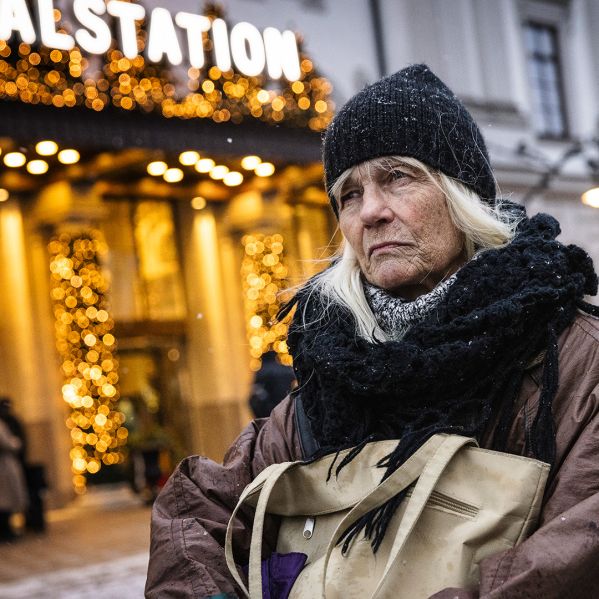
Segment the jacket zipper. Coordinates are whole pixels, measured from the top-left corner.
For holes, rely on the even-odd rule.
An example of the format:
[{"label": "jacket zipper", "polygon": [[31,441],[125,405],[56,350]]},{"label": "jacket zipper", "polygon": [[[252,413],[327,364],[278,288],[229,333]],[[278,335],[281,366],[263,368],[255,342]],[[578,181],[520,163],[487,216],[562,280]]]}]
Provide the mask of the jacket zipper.
[{"label": "jacket zipper", "polygon": [[315,517],[308,517],[306,521],[304,526],[303,537],[306,539],[310,539],[312,536],[315,524]]},{"label": "jacket zipper", "polygon": [[[477,517],[479,510],[477,507],[453,498],[439,492],[433,491],[427,502],[427,506],[438,506],[460,514],[471,517]],[[412,494],[412,488],[406,493],[409,498]]]},{"label": "jacket zipper", "polygon": [[[443,508],[458,514],[473,518],[478,516],[479,508],[448,496],[437,491],[433,491],[427,502],[426,506],[435,506]],[[303,537],[307,540],[312,537],[315,525],[315,517],[308,517],[304,523]],[[409,489],[406,496],[411,497],[413,489]]]}]

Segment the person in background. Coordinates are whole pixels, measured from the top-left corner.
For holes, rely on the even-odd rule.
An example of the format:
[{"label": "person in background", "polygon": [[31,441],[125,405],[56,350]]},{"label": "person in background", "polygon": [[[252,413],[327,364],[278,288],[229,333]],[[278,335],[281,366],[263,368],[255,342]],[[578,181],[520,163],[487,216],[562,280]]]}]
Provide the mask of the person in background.
[{"label": "person in background", "polygon": [[18,433],[23,432],[20,423],[11,412],[11,401],[7,398],[0,398],[0,542],[14,541],[17,537],[11,526],[10,520],[13,513],[24,512],[28,506],[28,496],[23,467],[26,447],[23,438],[19,438]]},{"label": "person in background", "polygon": [[13,413],[12,402],[9,397],[0,397],[0,417],[8,427],[11,432],[21,443],[21,448],[17,454],[24,474],[28,496],[28,507],[25,514],[25,527],[27,531],[38,533],[44,532],[46,528],[44,497],[44,491],[48,488],[44,465],[39,463],[31,463],[28,459],[28,443],[25,428],[18,417]]},{"label": "person in background", "polygon": [[256,372],[250,395],[249,404],[255,418],[265,418],[269,416],[272,411],[290,392],[295,382],[295,376],[292,368],[284,365],[279,362],[275,351],[268,351],[262,355],[262,363],[260,369]]}]

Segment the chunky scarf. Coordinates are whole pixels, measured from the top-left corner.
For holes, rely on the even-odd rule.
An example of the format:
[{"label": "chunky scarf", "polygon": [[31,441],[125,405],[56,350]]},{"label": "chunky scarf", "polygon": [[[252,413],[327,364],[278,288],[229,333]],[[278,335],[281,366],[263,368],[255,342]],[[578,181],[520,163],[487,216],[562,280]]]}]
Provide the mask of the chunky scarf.
[{"label": "chunky scarf", "polygon": [[[563,245],[555,239],[560,232],[558,221],[542,213],[531,219],[523,218],[511,243],[501,248],[484,251],[460,269],[433,311],[410,327],[399,341],[372,343],[357,335],[353,316],[343,307],[324,300],[310,280],[280,314],[284,316],[297,306],[290,328],[288,341],[298,381],[297,389],[322,454],[354,447],[337,467],[337,473],[368,441],[401,438],[395,450],[379,464],[385,469],[383,479],[393,472],[433,434],[444,432],[482,438],[488,423],[498,422],[494,440],[495,449],[504,450],[516,400],[527,365],[544,350],[545,358],[539,409],[531,428],[529,454],[553,465],[555,454],[555,434],[550,405],[558,387],[557,336],[574,321],[578,307],[595,313],[595,309],[582,301],[584,295],[597,293],[597,278],[590,258],[580,247]],[[364,517],[346,532],[344,550],[362,529],[377,551],[392,516],[404,495],[400,495]]]},{"label": "chunky scarf", "polygon": [[379,326],[390,339],[396,341],[400,341],[411,326],[421,321],[435,310],[440,301],[446,296],[450,284],[455,280],[455,274],[439,284],[430,292],[422,295],[413,301],[409,301],[392,296],[382,289],[368,283],[364,283],[365,296]]}]

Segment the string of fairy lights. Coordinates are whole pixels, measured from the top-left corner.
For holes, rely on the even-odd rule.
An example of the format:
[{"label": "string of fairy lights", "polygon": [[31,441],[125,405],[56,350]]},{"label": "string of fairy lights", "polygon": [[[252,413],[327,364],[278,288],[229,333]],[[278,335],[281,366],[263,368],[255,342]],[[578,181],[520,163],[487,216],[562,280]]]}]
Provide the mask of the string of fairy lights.
[{"label": "string of fairy lights", "polygon": [[174,165],[161,160],[154,160],[149,163],[146,168],[148,174],[153,177],[161,177],[168,183],[180,183],[191,170],[202,175],[206,175],[215,181],[220,181],[228,187],[236,187],[242,184],[248,174],[261,178],[271,177],[276,171],[274,164],[263,160],[257,155],[244,156],[239,162],[241,168],[245,173],[238,170],[233,170],[226,165],[218,163],[203,152],[201,153],[195,150],[187,150],[179,154],[178,164]]},{"label": "string of fairy lights", "polygon": [[50,241],[48,248],[51,258],[50,264],[56,335],[56,346],[62,360],[61,371],[63,379],[62,395],[71,410],[66,423],[69,428],[73,447],[70,452],[74,488],[77,493],[85,493],[88,475],[97,473],[102,467],[123,463],[128,432],[124,425],[125,417],[115,406],[119,398],[118,383],[118,361],[116,355],[116,341],[112,332],[114,324],[107,308],[108,283],[101,266],[101,258],[108,250],[99,233],[93,232],[74,236],[64,233]]},{"label": "string of fairy lights", "polygon": [[242,239],[244,254],[241,271],[243,283],[243,291],[248,341],[250,346],[251,369],[255,371],[260,368],[262,355],[271,349],[276,352],[282,364],[291,365],[292,359],[288,352],[286,340],[288,327],[287,322],[275,322],[274,319],[280,308],[280,293],[289,286],[287,278],[288,270],[285,264],[284,239],[280,234],[268,235],[257,233],[245,235]]},{"label": "string of fairy lights", "polygon": [[[326,78],[318,75],[312,61],[300,51],[301,78],[292,82],[277,81],[277,89],[268,89],[269,81],[265,76],[249,77],[231,70],[222,72],[216,65],[208,63],[201,69],[191,67],[187,72],[187,80],[178,85],[175,73],[165,65],[147,63],[142,54],[146,44],[146,34],[138,23],[138,46],[140,55],[128,60],[119,49],[110,49],[99,66],[93,58],[86,58],[78,47],[65,51],[22,43],[0,41],[0,99],[18,100],[24,103],[49,105],[59,108],[84,106],[97,112],[112,107],[128,111],[157,112],[168,118],[208,118],[217,123],[229,121],[238,124],[248,119],[255,119],[277,124],[282,123],[319,131],[325,128],[332,117],[334,105],[330,97],[332,86]],[[204,38],[205,53],[210,54],[211,41]],[[217,11],[205,15],[211,20],[220,17]],[[56,22],[62,18],[60,11],[55,9]],[[59,32],[68,32],[61,27]]]}]

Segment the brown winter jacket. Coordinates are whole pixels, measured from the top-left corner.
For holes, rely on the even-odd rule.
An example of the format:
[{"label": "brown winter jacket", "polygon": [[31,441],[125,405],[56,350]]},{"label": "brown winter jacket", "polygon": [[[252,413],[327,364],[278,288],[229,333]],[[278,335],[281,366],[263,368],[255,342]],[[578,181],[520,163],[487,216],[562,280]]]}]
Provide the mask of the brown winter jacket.
[{"label": "brown winter jacket", "polygon": [[[599,319],[580,314],[559,339],[559,389],[552,405],[557,434],[557,455],[555,472],[548,484],[539,529],[521,545],[482,561],[479,594],[457,589],[438,592],[434,599],[537,599],[599,599]],[[237,595],[238,591],[227,570],[223,548],[227,522],[242,490],[259,472],[272,463],[301,459],[302,453],[294,419],[294,403],[288,399],[277,407],[270,418],[251,422],[228,452],[222,466],[200,456],[191,456],[181,463],[158,498],[153,509],[151,551],[145,597],[160,599],[199,599],[222,593]],[[517,413],[509,437],[510,453],[524,455],[526,437],[536,413],[542,367],[541,363],[530,366],[520,391]],[[234,538],[238,540],[234,553],[248,558],[251,518],[245,513],[237,523]],[[276,526],[272,522],[266,536],[272,549],[276,538]],[[490,447],[492,430],[481,445]]]}]

